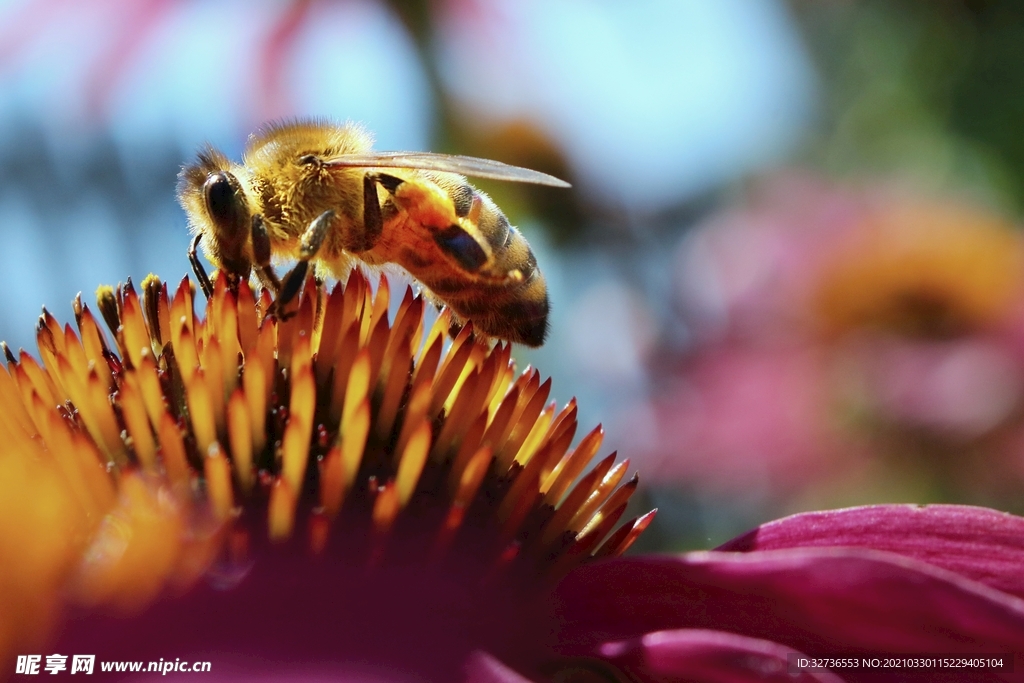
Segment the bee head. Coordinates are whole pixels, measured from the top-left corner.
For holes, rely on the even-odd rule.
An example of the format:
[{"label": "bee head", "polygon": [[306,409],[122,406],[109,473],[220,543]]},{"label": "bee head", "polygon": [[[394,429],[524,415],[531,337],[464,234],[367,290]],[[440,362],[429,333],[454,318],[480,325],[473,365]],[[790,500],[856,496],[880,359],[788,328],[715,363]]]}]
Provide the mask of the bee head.
[{"label": "bee head", "polygon": [[211,261],[238,275],[248,275],[250,259],[245,256],[244,251],[251,231],[252,217],[243,187],[235,175],[228,170],[230,163],[223,155],[212,149],[206,149],[199,153],[196,163],[183,168],[179,176],[178,191],[179,201],[188,215],[191,229],[195,233],[200,233],[207,237],[203,244]]}]

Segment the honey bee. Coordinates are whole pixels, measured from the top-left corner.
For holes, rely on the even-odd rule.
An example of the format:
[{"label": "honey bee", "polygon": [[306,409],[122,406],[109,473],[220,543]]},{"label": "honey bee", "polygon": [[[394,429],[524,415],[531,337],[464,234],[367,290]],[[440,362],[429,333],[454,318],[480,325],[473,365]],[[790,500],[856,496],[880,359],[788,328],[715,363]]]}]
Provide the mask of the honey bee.
[{"label": "honey bee", "polygon": [[[209,260],[233,279],[255,276],[276,295],[274,310],[277,315],[297,295],[312,261],[318,275],[343,276],[357,260],[374,267],[393,263],[405,269],[453,312],[456,325],[472,320],[475,332],[536,347],[542,344],[547,333],[549,308],[546,285],[529,244],[487,195],[468,184],[463,175],[561,187],[570,185],[546,174],[479,158],[419,152],[372,152],[369,134],[358,125],[314,121],[275,124],[251,136],[240,165],[210,147],[201,150],[195,163],[184,167],[179,176],[178,199],[186,212],[194,239],[188,255],[206,294],[213,288],[195,253],[200,241]],[[296,266],[282,279],[277,278],[271,258],[297,260]]]}]

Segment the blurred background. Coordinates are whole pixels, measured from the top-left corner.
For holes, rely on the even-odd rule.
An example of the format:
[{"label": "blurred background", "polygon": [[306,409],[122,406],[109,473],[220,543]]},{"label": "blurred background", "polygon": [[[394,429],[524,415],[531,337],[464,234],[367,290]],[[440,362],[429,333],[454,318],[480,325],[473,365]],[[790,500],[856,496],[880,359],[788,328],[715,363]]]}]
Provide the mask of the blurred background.
[{"label": "blurred background", "polygon": [[1024,190],[1024,5],[1013,0],[635,0],[298,0],[255,3],[241,0],[0,0],[0,339],[32,351],[40,304],[67,321],[75,293],[154,272],[173,282],[188,271],[186,222],[174,198],[175,175],[205,141],[238,159],[248,134],[269,119],[317,116],[362,122],[375,133],[378,148],[468,153],[547,171],[573,182],[571,191],[480,182],[533,244],[551,289],[551,337],[541,350],[516,349],[519,365],[534,364],[552,377],[559,402],[578,395],[582,424],[604,423],[607,452],[616,448],[642,471],[646,501],[661,508],[655,527],[641,541],[649,549],[708,548],[762,521],[799,510],[878,502],[965,502],[1024,512],[1024,251],[1020,229]]}]

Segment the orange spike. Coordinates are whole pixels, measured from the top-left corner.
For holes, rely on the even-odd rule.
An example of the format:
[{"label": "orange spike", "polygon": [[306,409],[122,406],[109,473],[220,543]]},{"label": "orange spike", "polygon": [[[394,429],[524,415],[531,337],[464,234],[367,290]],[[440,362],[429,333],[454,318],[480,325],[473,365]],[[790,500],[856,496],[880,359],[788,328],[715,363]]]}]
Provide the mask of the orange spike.
[{"label": "orange spike", "polygon": [[207,493],[214,516],[219,520],[227,520],[231,514],[234,504],[231,480],[230,466],[222,448],[218,442],[214,442],[209,449],[204,460],[204,470],[206,482]]},{"label": "orange spike", "polygon": [[120,436],[120,431],[108,396],[107,389],[94,368],[88,375],[86,390],[87,394],[87,404],[96,421],[99,433],[92,435],[101,445],[111,460],[121,468],[128,463],[127,453],[123,442]]},{"label": "orange spike", "polygon": [[487,417],[486,413],[481,413],[468,427],[454,456],[451,461],[448,477],[449,492],[454,494],[465,467],[482,444],[482,438],[486,428]]},{"label": "orange spike", "polygon": [[[58,404],[63,403],[70,398],[59,371],[56,359],[57,352],[56,338],[53,334],[51,329],[46,325],[44,316],[41,316],[37,330],[37,344],[43,369],[49,384],[53,389]],[[64,340],[63,334],[58,334],[62,347]]]},{"label": "orange spike", "polygon": [[327,299],[322,325],[322,330],[317,352],[316,373],[318,385],[325,386],[334,364],[339,345],[346,331],[347,324],[351,322],[344,319],[345,296],[340,283],[335,285]]},{"label": "orange spike", "polygon": [[152,348],[161,349],[165,341],[169,341],[170,328],[169,324],[169,315],[166,284],[154,275],[150,274],[143,281],[142,287],[143,295],[143,305]]},{"label": "orange spike", "polygon": [[496,451],[500,451],[505,445],[524,410],[539,386],[539,374],[528,367],[508,391],[493,419],[484,438],[494,446]]},{"label": "orange spike", "polygon": [[400,457],[395,483],[400,507],[405,507],[411,498],[423,469],[430,448],[431,434],[430,423],[423,419],[413,433]]},{"label": "orange spike", "polygon": [[[575,436],[577,426],[575,405],[571,403],[572,409],[567,412],[565,410],[556,418],[547,432],[539,448],[545,447],[548,443],[564,439],[566,444],[570,444]],[[564,450],[558,454],[557,459],[549,461],[541,473],[541,493],[547,493],[547,485],[552,483],[551,474],[562,465],[565,460],[566,451]]]},{"label": "orange spike", "polygon": [[602,545],[594,555],[595,558],[619,556],[624,553],[652,522],[657,512],[656,508],[649,512],[622,526]]},{"label": "orange spike", "polygon": [[173,343],[173,349],[176,361],[181,372],[183,383],[188,386],[200,364],[196,345],[192,329],[185,320],[181,320],[178,325],[178,330]]},{"label": "orange spike", "polygon": [[94,442],[86,435],[79,431],[73,430],[69,432],[72,445],[72,453],[76,454],[79,462],[82,479],[96,505],[97,509],[104,512],[110,509],[116,501],[117,493],[113,480],[107,470],[105,461]]},{"label": "orange spike", "polygon": [[623,477],[628,467],[629,460],[627,459],[612,468],[594,488],[592,492],[580,507],[567,525],[570,530],[578,533],[598,508],[611,494]]},{"label": "orange spike", "polygon": [[217,325],[219,331],[217,337],[220,343],[220,355],[222,362],[222,370],[224,393],[225,397],[230,396],[237,385],[238,375],[238,360],[241,349],[239,338],[238,315],[238,310],[235,299],[235,294],[230,291],[225,291],[223,295],[224,302]]},{"label": "orange spike", "polygon": [[319,482],[320,488],[320,503],[328,517],[333,519],[339,512],[343,503],[345,490],[344,479],[344,471],[342,459],[342,449],[335,444],[328,452],[321,462]]},{"label": "orange spike", "polygon": [[450,325],[450,312],[446,307],[438,316],[427,335],[425,342],[421,350],[421,354],[416,365],[423,365],[424,354],[436,343],[443,343]]},{"label": "orange spike", "polygon": [[403,452],[416,427],[425,418],[430,399],[430,385],[425,383],[414,387],[405,411],[399,437],[395,447],[395,454]]},{"label": "orange spike", "polygon": [[213,411],[211,393],[204,368],[197,368],[191,381],[186,384],[186,396],[189,414],[198,450],[205,454],[213,443],[217,440],[217,431]]},{"label": "orange spike", "polygon": [[[444,360],[441,368],[435,378],[433,385],[433,396],[428,413],[432,418],[437,416],[444,406],[453,388],[465,369],[472,350],[472,344],[462,342],[458,349],[454,343]],[[463,338],[462,333],[458,337]]]},{"label": "orange spike", "polygon": [[[83,304],[80,306],[81,314],[76,317],[86,358],[94,364],[108,388],[113,386],[113,379],[104,356],[104,352],[107,348],[105,337],[88,307]],[[76,298],[76,303],[80,302]]]},{"label": "orange spike", "polygon": [[139,386],[139,380],[135,371],[127,370],[124,375],[120,390],[120,405],[127,432],[131,439],[135,454],[144,469],[151,473],[156,472],[156,445],[142,398],[142,392]]},{"label": "orange spike", "polygon": [[386,349],[390,334],[390,330],[386,315],[373,326],[368,343],[365,348],[369,350],[370,354],[370,359],[369,386],[376,390],[377,380],[383,361],[383,356]]},{"label": "orange spike", "polygon": [[[62,472],[66,483],[73,493],[76,502],[80,505],[83,519],[99,520],[106,511],[98,506],[101,501],[91,489],[91,479],[84,470],[90,463],[82,458],[83,453],[76,449],[67,425],[57,412],[47,410],[47,449]],[[99,461],[92,461],[93,469],[98,469]]]},{"label": "orange spike", "polygon": [[282,477],[277,477],[271,489],[268,505],[268,534],[271,541],[278,542],[283,542],[291,536],[294,526],[297,501],[296,494],[287,481]]},{"label": "orange spike", "polygon": [[[545,408],[537,419],[514,457],[512,461],[526,464],[534,455],[550,433],[550,429],[553,418],[555,405],[553,401]],[[555,462],[550,463],[554,467]],[[541,473],[542,478],[545,473]]]},{"label": "orange spike", "polygon": [[552,506],[556,506],[572,483],[585,468],[600,448],[604,436],[603,427],[599,424],[581,440],[572,454],[562,459],[551,472],[542,486],[542,491],[546,491],[545,502]]},{"label": "orange spike", "polygon": [[471,458],[458,482],[456,492],[445,520],[439,532],[432,551],[432,560],[436,562],[440,559],[450,546],[464,519],[466,511],[475,497],[489,468],[492,452],[490,446],[481,446]]},{"label": "orange spike", "polygon": [[474,418],[482,412],[479,399],[478,385],[484,381],[479,372],[474,372],[464,385],[449,413],[446,417],[434,448],[433,461],[438,462],[447,461],[457,447],[457,443]]},{"label": "orange spike", "polygon": [[589,525],[572,539],[551,568],[550,573],[555,576],[561,576],[574,567],[585,561],[600,542],[614,527],[626,510],[627,504],[623,503],[611,509],[604,513],[600,512],[595,516],[593,525]]},{"label": "orange spike", "polygon": [[[497,516],[500,521],[510,523],[505,527],[510,541],[529,509],[524,509],[518,503],[522,500],[527,500],[531,507],[538,497],[541,473],[549,458],[557,457],[557,449],[562,447],[563,442],[550,444],[541,452],[527,462],[519,464],[522,468],[514,467],[512,471],[518,471],[512,484],[498,508]],[[517,520],[513,519],[513,509],[523,513],[523,517]],[[567,442],[564,447],[568,447]]]},{"label": "orange spike", "polygon": [[169,413],[165,412],[161,415],[158,428],[158,434],[164,467],[175,491],[180,494],[187,493],[190,487],[190,468],[187,461],[185,448],[181,432],[176,422]]},{"label": "orange spike", "polygon": [[372,519],[375,533],[384,534],[389,531],[396,518],[400,508],[399,498],[395,482],[391,480],[378,490],[372,513]]},{"label": "orange spike", "polygon": [[40,432],[30,417],[20,396],[20,390],[16,381],[1,364],[0,367],[0,401],[3,405],[5,414],[12,416],[14,421],[25,434],[30,437],[34,436]]},{"label": "orange spike", "polygon": [[443,337],[438,337],[427,347],[425,347],[415,367],[412,382],[414,387],[424,383],[431,387],[438,368],[439,363],[443,349]]},{"label": "orange spike", "polygon": [[154,429],[158,428],[162,415],[166,412],[167,408],[160,385],[156,364],[148,350],[141,354],[141,361],[135,372],[135,376],[138,380],[142,398],[150,423]]},{"label": "orange spike", "polygon": [[[415,303],[422,303],[421,299],[414,300],[411,288],[407,287],[405,294],[399,306],[394,320],[391,326],[392,334],[388,341],[388,346],[384,356],[385,360],[381,371],[386,375],[390,366],[391,359],[400,348],[410,343],[409,335],[413,332],[415,325],[414,315],[409,314],[411,308],[415,308]],[[410,355],[412,351],[411,345],[409,351]]]},{"label": "orange spike", "polygon": [[342,408],[346,398],[349,374],[358,349],[358,327],[353,325],[346,334],[340,344],[334,360],[324,359],[329,363],[334,363],[334,374],[332,383],[329,413],[333,421],[341,418]]},{"label": "orange spike", "polygon": [[50,378],[43,370],[31,355],[20,349],[19,356],[19,367],[23,372],[25,378],[44,401],[47,406],[53,407],[63,403],[60,394]]},{"label": "orange spike", "polygon": [[[607,526],[609,517],[616,511],[621,515],[632,495],[638,487],[639,475],[635,474],[628,482],[614,491],[578,532],[578,536],[582,537],[594,531],[600,526]],[[600,538],[604,537],[611,529],[607,527]],[[611,523],[613,525],[618,519],[617,515]],[[570,529],[573,523],[570,522]]]},{"label": "orange spike", "polygon": [[491,418],[495,415],[502,401],[512,384],[515,368],[514,362],[510,362],[510,351],[511,345],[505,345],[495,376],[490,393],[487,398],[488,409],[488,413]]},{"label": "orange spike", "polygon": [[376,295],[373,301],[372,309],[370,314],[371,320],[371,324],[375,325],[381,320],[386,318],[390,303],[390,286],[386,275],[381,274],[378,284]]},{"label": "orange spike", "polygon": [[305,364],[292,381],[289,417],[282,440],[282,463],[281,476],[286,479],[294,491],[301,492],[307,466],[312,426],[313,409],[315,401],[315,384],[311,368]]},{"label": "orange spike", "polygon": [[216,434],[221,435],[226,434],[226,399],[224,381],[224,360],[221,353],[222,349],[218,336],[213,336],[203,348],[200,357],[200,364],[203,369],[204,377],[209,393]]},{"label": "orange spike", "polygon": [[255,345],[259,330],[255,301],[252,291],[246,279],[241,279],[238,286],[238,292],[236,306],[237,324],[241,350],[248,357]]},{"label": "orange spike", "polygon": [[[520,448],[532,431],[543,410],[551,385],[550,377],[536,391],[518,414],[513,417],[513,427],[508,439],[501,447],[497,455],[497,466],[500,472],[506,471],[513,461]],[[521,394],[519,404],[523,403],[526,394]]]},{"label": "orange spike", "polygon": [[257,353],[264,372],[265,386],[264,394],[265,400],[269,401],[273,388],[278,366],[275,351],[278,335],[277,320],[272,318],[266,318],[261,325],[257,341]]},{"label": "orange spike", "polygon": [[394,359],[386,383],[375,423],[376,427],[375,433],[378,439],[383,442],[387,442],[392,433],[399,410],[401,402],[409,383],[412,367],[412,357],[403,353],[401,358]]},{"label": "orange spike", "polygon": [[41,332],[45,329],[45,335],[48,340],[48,345],[54,354],[61,354],[65,353],[65,347],[63,333],[59,323],[44,305],[39,320],[39,325],[37,329]]},{"label": "orange spike", "polygon": [[250,494],[254,482],[253,459],[253,445],[249,410],[244,391],[238,387],[233,393],[228,403],[227,414],[228,435],[231,455],[239,487],[244,494]]},{"label": "orange spike", "polygon": [[513,386],[498,407],[488,425],[482,440],[497,448],[501,447],[505,442],[514,425],[512,418],[518,404],[520,387]]},{"label": "orange spike", "polygon": [[370,420],[370,408],[368,399],[364,398],[341,425],[339,445],[341,450],[345,491],[350,490],[355,481],[364,452],[369,432]]},{"label": "orange spike", "polygon": [[459,478],[458,487],[453,499],[453,504],[468,508],[475,496],[488,470],[490,462],[493,456],[493,450],[488,444],[479,447],[470,459]]},{"label": "orange spike", "polygon": [[602,460],[578,482],[571,492],[558,508],[543,530],[541,540],[541,545],[548,545],[557,537],[566,531],[571,520],[591,494],[595,486],[601,481],[611,468],[615,457],[615,452]]},{"label": "orange spike", "polygon": [[372,314],[372,294],[369,285],[362,288],[363,299],[362,304],[358,309],[360,312],[357,317],[357,321],[359,325],[359,335],[360,347],[366,346],[372,324],[374,322]]},{"label": "orange spike", "polygon": [[266,444],[266,420],[268,393],[265,370],[260,356],[256,355],[246,359],[242,380],[251,431],[251,446],[253,454],[258,454],[262,452]]},{"label": "orange spike", "polygon": [[[90,361],[88,359],[84,348],[74,331],[69,325],[65,325],[64,332],[64,352],[58,355],[66,360],[70,365],[72,370],[79,377],[83,377],[88,370]],[[64,376],[66,383],[68,379],[64,370],[60,370],[62,378]]]},{"label": "orange spike", "polygon": [[341,423],[346,424],[349,420],[352,412],[368,394],[370,377],[370,354],[368,349],[364,348],[357,353],[349,374],[343,401],[341,415]]},{"label": "orange spike", "polygon": [[141,350],[151,348],[151,340],[142,313],[142,307],[135,289],[130,283],[123,288],[121,319],[121,327],[124,350],[131,367],[139,367]]}]

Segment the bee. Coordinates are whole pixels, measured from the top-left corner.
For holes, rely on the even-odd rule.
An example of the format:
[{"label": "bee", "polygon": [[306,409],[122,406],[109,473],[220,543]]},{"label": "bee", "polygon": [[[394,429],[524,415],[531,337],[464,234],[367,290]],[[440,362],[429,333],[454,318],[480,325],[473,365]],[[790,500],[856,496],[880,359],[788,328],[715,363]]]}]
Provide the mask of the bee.
[{"label": "bee", "polygon": [[[213,288],[195,253],[201,241],[207,258],[231,279],[249,278],[252,273],[275,294],[274,312],[280,315],[302,286],[311,261],[318,275],[344,276],[357,261],[373,266],[396,264],[407,271],[453,312],[456,326],[472,320],[475,332],[531,346],[541,346],[547,333],[549,308],[546,284],[529,244],[487,195],[467,183],[464,175],[561,187],[570,185],[547,174],[472,157],[416,152],[372,152],[370,135],[358,125],[313,120],[272,125],[251,136],[240,165],[209,146],[199,152],[195,163],[181,169],[177,194],[195,236],[188,256],[207,296]],[[271,259],[294,259],[297,265],[282,279],[277,278]]]}]

